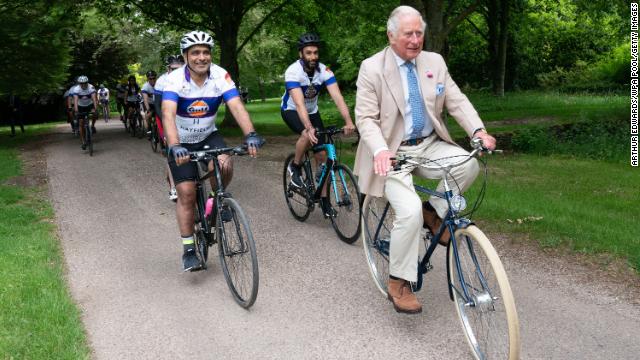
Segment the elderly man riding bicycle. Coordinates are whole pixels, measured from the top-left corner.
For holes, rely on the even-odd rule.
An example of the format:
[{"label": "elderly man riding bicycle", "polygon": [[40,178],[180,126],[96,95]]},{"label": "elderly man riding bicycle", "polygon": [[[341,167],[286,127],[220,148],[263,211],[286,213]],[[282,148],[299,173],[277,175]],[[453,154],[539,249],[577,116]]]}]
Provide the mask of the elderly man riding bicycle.
[{"label": "elderly man riding bicycle", "polygon": [[[420,238],[420,228],[423,224],[431,229],[433,233],[437,231],[447,210],[446,199],[432,198],[423,205],[413,186],[412,173],[427,178],[438,179],[440,175],[417,167],[414,171],[388,174],[394,155],[418,156],[433,159],[469,154],[453,142],[441,116],[444,106],[469,135],[481,138],[488,149],[495,149],[495,139],[486,133],[482,122],[474,108],[449,75],[445,62],[439,54],[422,51],[426,24],[417,10],[407,6],[401,6],[392,11],[387,23],[387,34],[390,46],[364,61],[361,66],[357,82],[357,92],[355,112],[357,126],[361,136],[355,162],[355,172],[359,177],[359,185],[362,193],[386,197],[397,216],[391,233],[388,294],[397,312],[418,313],[422,311],[422,306],[408,284],[417,280],[417,263]],[[477,161],[472,160],[450,172],[462,192],[471,185],[478,173]],[[443,236],[443,245],[448,241],[448,236]],[[439,183],[438,191],[442,192],[443,183]]]}]

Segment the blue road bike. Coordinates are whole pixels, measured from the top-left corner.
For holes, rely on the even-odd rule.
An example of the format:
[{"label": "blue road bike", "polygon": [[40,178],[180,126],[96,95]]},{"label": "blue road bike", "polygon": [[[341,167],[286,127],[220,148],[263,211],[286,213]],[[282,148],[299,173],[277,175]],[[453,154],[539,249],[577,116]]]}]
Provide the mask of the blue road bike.
[{"label": "blue road bike", "polygon": [[289,168],[294,159],[293,153],[286,158],[283,173],[283,185],[285,198],[289,209],[294,218],[302,222],[306,220],[320,199],[323,187],[327,186],[327,193],[333,212],[329,217],[334,229],[341,240],[350,244],[354,242],[360,237],[361,227],[361,196],[356,179],[349,167],[339,162],[333,136],[344,131],[335,127],[329,127],[325,130],[316,130],[316,136],[325,136],[325,144],[317,145],[312,148],[312,152],[327,151],[327,164],[321,164],[315,179],[310,160],[309,151],[305,152],[303,162],[301,166],[301,175],[304,186],[299,188],[291,184],[291,176]]}]

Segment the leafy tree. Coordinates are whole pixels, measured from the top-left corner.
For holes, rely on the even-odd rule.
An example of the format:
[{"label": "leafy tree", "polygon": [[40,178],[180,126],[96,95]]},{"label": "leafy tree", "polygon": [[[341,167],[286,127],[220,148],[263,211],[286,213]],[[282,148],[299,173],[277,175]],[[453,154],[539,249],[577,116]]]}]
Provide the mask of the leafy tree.
[{"label": "leafy tree", "polygon": [[28,96],[37,93],[44,93],[58,90],[64,82],[67,76],[67,68],[71,59],[70,54],[70,46],[67,35],[77,10],[71,2],[63,1],[29,0],[15,0],[10,2],[4,1],[0,3],[0,55],[0,65],[3,69],[0,73],[0,95],[15,94]]},{"label": "leafy tree", "polygon": [[[178,29],[187,30],[201,29],[209,31],[220,46],[220,65],[228,71],[234,80],[239,78],[238,55],[243,48],[268,20],[277,13],[292,0],[212,0],[196,2],[177,0],[158,1],[152,0],[124,0],[130,11],[136,10],[144,14],[149,18],[161,24],[168,24]],[[268,9],[259,23],[248,33],[244,39],[239,39],[239,32],[243,19],[249,11],[257,7]],[[222,126],[235,126],[235,122],[231,121],[231,115],[228,111]]]},{"label": "leafy tree", "polygon": [[429,51],[440,53],[447,58],[446,47],[447,39],[452,31],[470,15],[476,11],[483,2],[482,0],[467,0],[463,1],[449,0],[401,0],[402,4],[411,6],[422,12],[427,25],[425,49]]}]

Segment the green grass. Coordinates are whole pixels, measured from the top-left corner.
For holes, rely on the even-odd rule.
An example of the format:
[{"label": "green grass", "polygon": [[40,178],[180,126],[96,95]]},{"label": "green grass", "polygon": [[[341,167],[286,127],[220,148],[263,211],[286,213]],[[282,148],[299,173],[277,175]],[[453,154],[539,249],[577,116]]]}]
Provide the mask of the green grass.
[{"label": "green grass", "polygon": [[[630,265],[640,272],[640,237],[632,230],[640,220],[637,208],[640,198],[637,186],[640,182],[640,172],[631,170],[628,165],[587,159],[570,158],[558,155],[542,156],[518,154],[509,156],[495,155],[489,159],[489,181],[485,200],[475,217],[495,231],[531,236],[544,247],[565,246],[582,253],[608,253],[627,259]],[[472,200],[479,185],[478,181],[467,195]]]},{"label": "green grass", "polygon": [[63,279],[64,273],[59,242],[55,235],[55,227],[52,223],[53,211],[46,199],[45,190],[31,187],[6,185],[6,180],[21,174],[21,167],[17,155],[16,147],[47,130],[51,125],[29,126],[25,135],[9,138],[7,128],[0,131],[0,233],[0,359],[77,359],[90,358],[78,310],[71,299]]}]

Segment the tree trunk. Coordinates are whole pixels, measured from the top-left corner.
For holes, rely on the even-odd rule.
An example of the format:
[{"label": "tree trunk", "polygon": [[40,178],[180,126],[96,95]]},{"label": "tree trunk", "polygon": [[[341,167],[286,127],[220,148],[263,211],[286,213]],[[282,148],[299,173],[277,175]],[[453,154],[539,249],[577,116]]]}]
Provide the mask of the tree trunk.
[{"label": "tree trunk", "polygon": [[[219,45],[220,47],[220,66],[224,68],[230,75],[236,84],[240,76],[237,56],[238,36],[238,32],[241,20],[241,19],[229,19],[221,24],[221,29]],[[222,128],[237,128],[238,125],[230,111],[225,111],[225,117],[220,126]]]},{"label": "tree trunk", "polygon": [[509,11],[511,0],[488,0],[488,12],[489,40],[488,44],[489,56],[489,65],[491,70],[492,84],[492,90],[494,95],[499,96],[504,96],[505,84],[506,60],[508,40]]},{"label": "tree trunk", "polygon": [[445,44],[447,36],[446,31],[447,16],[444,10],[444,0],[423,0],[425,19],[427,23],[426,40],[425,49],[428,51],[434,52],[442,54]]},{"label": "tree trunk", "polygon": [[505,86],[506,59],[507,55],[508,35],[509,23],[510,19],[509,14],[510,4],[511,0],[501,0],[501,16],[500,31],[497,56],[498,72],[496,80],[497,86],[494,84],[494,94],[500,96],[504,96]]}]

